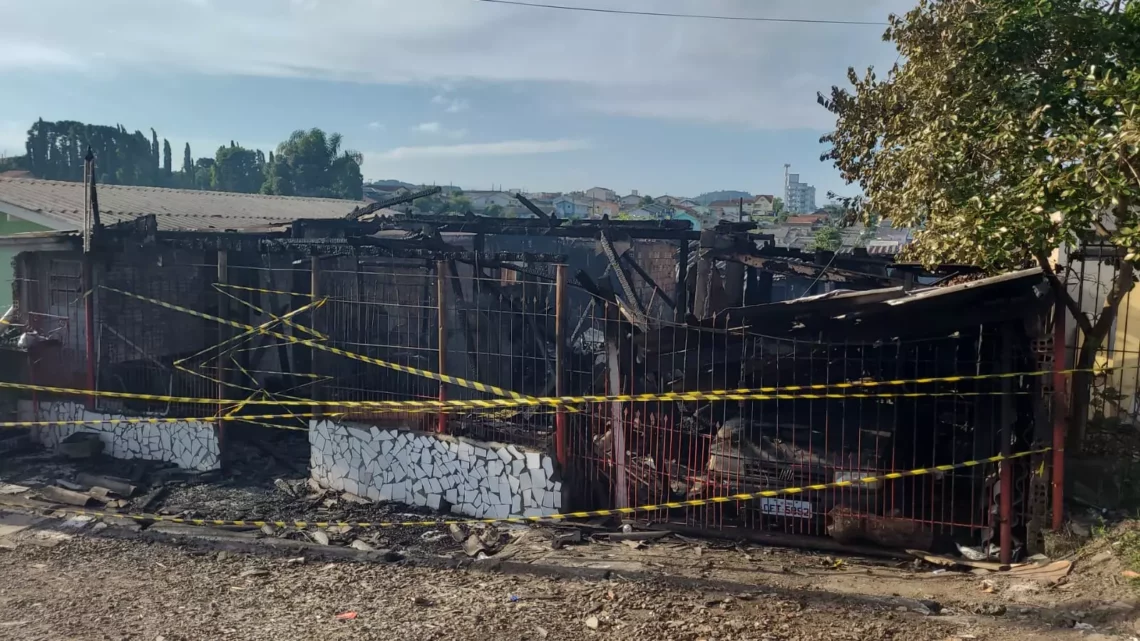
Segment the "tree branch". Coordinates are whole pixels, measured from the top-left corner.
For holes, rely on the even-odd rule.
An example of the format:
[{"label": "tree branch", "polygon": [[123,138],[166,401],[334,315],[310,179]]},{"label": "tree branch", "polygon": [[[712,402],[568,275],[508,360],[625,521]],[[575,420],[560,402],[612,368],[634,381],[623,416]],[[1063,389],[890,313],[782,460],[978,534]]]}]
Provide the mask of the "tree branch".
[{"label": "tree branch", "polygon": [[1066,286],[1057,276],[1044,253],[1038,251],[1033,253],[1040,268],[1049,282],[1056,295],[1069,311],[1082,331],[1086,336],[1093,331],[1093,325],[1082,311],[1078,303],[1070,294]]}]

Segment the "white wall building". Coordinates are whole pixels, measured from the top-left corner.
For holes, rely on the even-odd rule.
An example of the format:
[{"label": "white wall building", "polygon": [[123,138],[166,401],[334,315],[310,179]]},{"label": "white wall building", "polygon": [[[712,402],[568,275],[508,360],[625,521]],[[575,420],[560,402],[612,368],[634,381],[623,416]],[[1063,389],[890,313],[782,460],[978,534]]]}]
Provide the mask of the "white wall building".
[{"label": "white wall building", "polygon": [[799,181],[799,174],[789,173],[790,165],[785,163],[784,208],[789,213],[810,213],[816,210],[815,190],[814,186]]}]

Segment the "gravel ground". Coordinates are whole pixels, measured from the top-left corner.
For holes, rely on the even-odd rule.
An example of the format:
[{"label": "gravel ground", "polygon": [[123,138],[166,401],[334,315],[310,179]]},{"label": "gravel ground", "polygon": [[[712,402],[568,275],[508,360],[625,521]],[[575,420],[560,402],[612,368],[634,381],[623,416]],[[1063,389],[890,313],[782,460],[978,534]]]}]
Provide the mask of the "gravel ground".
[{"label": "gravel ground", "polygon": [[[658,582],[572,580],[405,566],[346,563],[328,564],[185,549],[158,543],[78,537],[50,548],[24,544],[14,550],[0,550],[0,639],[185,641],[207,639],[450,639],[621,639],[626,641],[672,639],[766,639],[788,641],[826,639],[939,641],[957,639],[1090,639],[1069,631],[1028,630],[1008,621],[967,617],[925,616],[886,605],[869,604],[824,592],[792,594],[759,586],[745,593],[730,594],[700,587],[664,587]],[[351,621],[337,618],[355,612]]]}]

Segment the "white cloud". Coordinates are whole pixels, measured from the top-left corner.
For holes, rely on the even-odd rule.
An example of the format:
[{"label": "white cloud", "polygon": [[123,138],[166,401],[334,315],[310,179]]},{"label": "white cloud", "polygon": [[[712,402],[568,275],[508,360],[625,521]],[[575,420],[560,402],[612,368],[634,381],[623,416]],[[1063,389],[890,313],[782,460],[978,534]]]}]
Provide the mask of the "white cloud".
[{"label": "white cloud", "polygon": [[411,146],[399,147],[382,152],[368,152],[364,154],[366,167],[372,161],[379,162],[431,158],[462,158],[486,156],[510,156],[559,153],[586,150],[591,148],[589,141],[573,139],[558,139],[554,140],[515,140],[485,143],[476,143],[436,146]]},{"label": "white cloud", "polygon": [[421,123],[413,127],[412,131],[419,133],[447,137],[447,138],[458,139],[465,137],[468,132],[464,129],[449,129],[444,127],[440,122],[429,122]]},{"label": "white cloud", "polygon": [[[873,26],[735,22],[626,16],[493,5],[467,0],[340,0],[336,2],[273,0],[155,2],[148,0],[76,3],[71,0],[8,3],[0,29],[0,69],[16,68],[32,71],[80,66],[284,77],[310,77],[371,83],[396,83],[461,88],[472,83],[516,83],[556,104],[569,104],[610,113],[778,128],[818,126],[826,122],[824,111],[813,104],[814,92],[844,81],[846,66],[890,65],[896,53],[879,40],[883,29]],[[670,11],[751,16],[877,20],[912,7],[915,0],[671,0]],[[655,0],[627,0],[621,7],[635,10],[661,8]],[[438,105],[454,112],[468,105],[442,92]],[[378,44],[374,25],[383,23],[386,35]],[[510,37],[502,37],[504,25],[510,25]]]},{"label": "white cloud", "polygon": [[378,121],[373,121],[367,124],[369,129],[376,130],[383,130],[386,126]]},{"label": "white cloud", "polygon": [[449,103],[445,110],[448,113],[458,113],[466,110],[471,106],[467,100],[457,99]]}]

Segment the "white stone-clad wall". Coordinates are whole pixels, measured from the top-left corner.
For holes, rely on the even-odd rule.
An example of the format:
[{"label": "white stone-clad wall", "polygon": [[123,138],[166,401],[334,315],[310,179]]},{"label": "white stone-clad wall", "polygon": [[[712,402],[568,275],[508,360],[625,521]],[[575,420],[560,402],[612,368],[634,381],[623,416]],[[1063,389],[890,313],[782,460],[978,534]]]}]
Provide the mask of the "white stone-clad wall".
[{"label": "white stone-clad wall", "polygon": [[313,420],[310,425],[311,464],[312,476],[322,486],[379,501],[395,501],[480,518],[506,518],[512,516],[542,516],[557,513],[562,506],[562,484],[555,479],[553,460],[547,454],[525,450],[515,446],[412,431],[343,424],[327,420]]},{"label": "white stone-clad wall", "polygon": [[78,431],[97,433],[104,444],[103,453],[114,458],[167,461],[185,469],[204,471],[216,469],[220,466],[218,438],[213,423],[194,421],[183,421],[172,423],[125,423],[126,417],[89,411],[81,404],[70,402],[40,402],[38,414],[32,402],[20,400],[18,404],[18,416],[21,421],[93,421],[82,425],[58,425],[33,427],[31,431],[32,440],[54,450],[63,439]]}]

